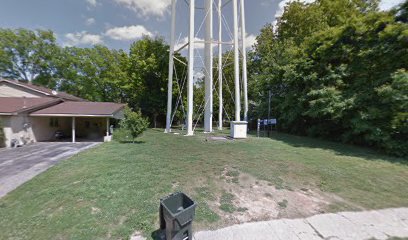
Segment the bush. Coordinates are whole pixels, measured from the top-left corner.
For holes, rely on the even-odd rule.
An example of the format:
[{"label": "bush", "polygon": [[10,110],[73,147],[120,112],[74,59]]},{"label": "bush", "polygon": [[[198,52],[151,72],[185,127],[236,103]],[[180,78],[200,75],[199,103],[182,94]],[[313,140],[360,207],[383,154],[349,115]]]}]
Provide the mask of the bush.
[{"label": "bush", "polygon": [[136,138],[140,136],[148,127],[149,123],[147,119],[143,117],[140,111],[134,113],[131,109],[127,108],[125,110],[125,116],[120,125],[121,129],[120,128],[118,135],[117,133],[118,138],[126,139],[130,139],[125,141],[127,141],[131,140],[134,142]]},{"label": "bush", "polygon": [[115,129],[113,133],[113,138],[115,141],[122,142],[129,142],[133,141],[133,140],[130,133],[127,129],[121,128],[117,128],[119,129]]}]

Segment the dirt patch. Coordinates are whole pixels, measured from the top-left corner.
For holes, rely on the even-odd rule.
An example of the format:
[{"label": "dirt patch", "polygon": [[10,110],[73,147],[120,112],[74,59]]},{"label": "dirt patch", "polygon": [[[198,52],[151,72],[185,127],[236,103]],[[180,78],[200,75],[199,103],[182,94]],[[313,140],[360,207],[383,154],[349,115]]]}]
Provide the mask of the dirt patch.
[{"label": "dirt patch", "polygon": [[221,173],[220,180],[216,182],[217,187],[221,190],[216,194],[214,199],[207,199],[207,203],[213,211],[217,213],[222,219],[222,225],[240,224],[246,222],[262,221],[267,220],[283,218],[297,218],[306,217],[325,212],[328,207],[334,200],[325,195],[309,189],[287,189],[277,188],[269,182],[259,180],[249,174],[243,173],[234,168],[226,167]]},{"label": "dirt patch", "polygon": [[97,214],[101,212],[101,209],[96,207],[91,207],[91,214],[93,215]]},{"label": "dirt patch", "polygon": [[137,231],[135,232],[130,236],[130,240],[144,240],[147,239],[143,237],[141,233],[142,232]]}]

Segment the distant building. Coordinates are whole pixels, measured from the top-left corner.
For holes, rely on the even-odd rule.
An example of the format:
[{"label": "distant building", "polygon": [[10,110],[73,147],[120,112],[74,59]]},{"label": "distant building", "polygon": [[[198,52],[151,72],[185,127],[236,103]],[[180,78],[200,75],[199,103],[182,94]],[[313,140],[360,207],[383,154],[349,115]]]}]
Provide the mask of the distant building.
[{"label": "distant building", "polygon": [[23,145],[35,142],[44,141],[111,141],[110,124],[110,118],[120,119],[123,118],[123,112],[125,105],[121,104],[104,102],[90,102],[80,98],[63,92],[59,92],[46,88],[30,84],[12,80],[0,79],[0,119],[2,123],[5,136],[5,144],[8,148],[14,145]]}]

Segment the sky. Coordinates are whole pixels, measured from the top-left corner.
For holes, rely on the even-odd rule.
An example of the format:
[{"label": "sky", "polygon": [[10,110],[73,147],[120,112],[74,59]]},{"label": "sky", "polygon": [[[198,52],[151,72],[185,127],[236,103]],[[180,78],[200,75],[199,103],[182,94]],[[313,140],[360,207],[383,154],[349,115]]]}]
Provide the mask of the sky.
[{"label": "sky", "polygon": [[[103,44],[111,48],[128,50],[131,43],[145,35],[154,36],[162,36],[168,41],[170,34],[170,10],[171,0],[0,0],[0,28],[52,29],[57,37],[58,43],[64,46],[72,46],[87,47],[97,44]],[[253,44],[256,36],[265,24],[273,22],[282,13],[284,5],[291,0],[245,0],[246,8],[247,41],[249,45]],[[178,0],[177,7],[177,44],[182,45],[187,35],[188,25],[188,7],[184,0]],[[227,25],[232,26],[232,7],[229,3],[223,10]],[[402,0],[382,0],[380,9],[388,9],[404,1]],[[200,29],[201,22],[205,15],[204,10],[196,10],[196,29]],[[204,0],[196,0],[196,7],[204,6]],[[223,38],[230,39],[229,32],[225,30]],[[203,29],[195,34],[201,39],[203,35]],[[306,2],[312,0],[302,0]],[[219,31],[215,28],[215,33]]]}]

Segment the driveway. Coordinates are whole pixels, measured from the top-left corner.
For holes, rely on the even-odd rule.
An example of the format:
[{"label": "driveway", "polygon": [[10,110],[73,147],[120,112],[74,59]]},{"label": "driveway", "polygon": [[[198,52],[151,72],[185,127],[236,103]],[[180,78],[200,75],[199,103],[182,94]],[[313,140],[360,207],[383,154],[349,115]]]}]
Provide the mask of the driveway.
[{"label": "driveway", "polygon": [[4,149],[0,150],[0,198],[4,196],[9,192],[15,189],[19,186],[58,163],[60,161],[68,158],[80,152],[95,146],[100,143],[64,143],[48,142],[46,143],[37,143],[14,149]]}]

